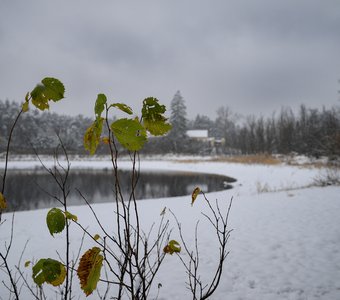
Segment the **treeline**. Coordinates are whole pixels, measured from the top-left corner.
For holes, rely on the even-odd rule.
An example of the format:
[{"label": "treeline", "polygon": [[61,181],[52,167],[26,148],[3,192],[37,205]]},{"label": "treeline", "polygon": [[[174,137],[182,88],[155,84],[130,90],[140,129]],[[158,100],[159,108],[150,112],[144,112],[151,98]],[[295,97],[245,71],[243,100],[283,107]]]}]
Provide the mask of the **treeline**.
[{"label": "treeline", "polygon": [[[282,108],[279,113],[275,113],[270,117],[266,118],[262,116],[258,116],[252,115],[244,117],[232,112],[228,107],[221,107],[217,113],[217,118],[213,120],[206,116],[202,115],[197,115],[195,119],[186,121],[186,129],[191,129],[208,130],[209,139],[191,139],[182,135],[174,133],[165,138],[152,140],[147,149],[152,151],[169,152],[176,152],[200,154],[223,154],[227,155],[238,154],[285,154],[294,153],[303,154],[316,157],[323,156],[333,157],[340,156],[340,109],[335,107],[328,109],[324,108],[321,110],[309,108],[302,104],[295,114],[291,108]],[[172,121],[176,128],[183,128],[183,118],[179,118],[172,114]],[[182,110],[182,116],[187,114]],[[175,124],[181,122],[181,126]]]},{"label": "treeline", "polygon": [[[329,109],[323,108],[322,110],[314,109],[301,105],[298,111],[294,112],[289,108],[282,108],[280,112],[274,114],[270,117],[254,116],[255,115],[243,117],[233,112],[227,107],[219,108],[215,121],[204,115],[197,115],[194,120],[186,120],[185,106],[175,103],[171,108],[171,120],[174,128],[173,132],[164,138],[151,138],[149,142],[143,151],[148,154],[175,153],[200,154],[253,154],[260,153],[277,154],[275,153],[286,154],[294,152],[314,156],[340,156],[340,109],[335,107]],[[13,136],[12,150],[18,153],[33,153],[32,144],[39,153],[53,153],[59,142],[59,137],[70,153],[85,154],[83,143],[83,136],[87,127],[91,124],[92,120],[81,115],[74,117],[47,112],[42,113],[35,110],[31,110],[23,115],[19,121]],[[14,102],[0,101],[0,151],[5,152],[8,134],[21,105]],[[184,133],[190,129],[208,130],[209,139],[191,139]],[[105,153],[105,147],[101,147],[98,153]]]},{"label": "treeline", "polygon": [[[334,107],[330,109],[323,108],[322,110],[308,108],[304,105],[301,105],[298,112],[294,113],[291,108],[282,108],[280,112],[272,115],[270,118],[255,116],[240,117],[236,114],[234,114],[227,108],[220,108],[216,121],[210,121],[211,127],[207,128],[212,136],[224,139],[224,144],[222,147],[222,153],[233,153],[238,152],[244,154],[266,153],[271,154],[287,154],[293,152],[314,156],[326,155],[327,156],[340,155],[340,109]],[[201,122],[200,117],[197,117],[192,128],[198,127]],[[206,116],[204,123],[208,123]]]},{"label": "treeline", "polygon": [[[59,137],[67,149],[71,153],[85,153],[83,145],[83,136],[87,127],[91,124],[92,120],[81,115],[74,117],[47,112],[41,112],[35,109],[31,109],[20,117],[14,131],[11,146],[11,151],[15,153],[24,154],[34,153],[34,148],[38,153],[45,154],[54,153],[56,147],[60,144]],[[0,152],[4,152],[7,145],[7,140],[12,126],[18,113],[21,108],[19,103],[0,100]]]}]

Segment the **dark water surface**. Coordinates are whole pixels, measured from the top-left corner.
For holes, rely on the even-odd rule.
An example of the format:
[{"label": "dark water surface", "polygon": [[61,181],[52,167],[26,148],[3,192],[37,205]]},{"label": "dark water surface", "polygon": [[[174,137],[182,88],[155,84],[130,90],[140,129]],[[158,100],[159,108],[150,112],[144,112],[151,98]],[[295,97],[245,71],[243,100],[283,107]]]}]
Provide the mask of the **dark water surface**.
[{"label": "dark water surface", "polygon": [[[142,172],[140,176],[135,193],[137,199],[147,199],[190,195],[195,187],[198,186],[205,192],[211,192],[231,188],[232,186],[228,184],[237,180],[226,176],[184,172],[178,172],[168,171],[164,172],[156,171],[154,172]],[[61,192],[50,175],[43,171],[15,171],[11,170],[8,175],[5,194],[7,199],[8,208],[6,211],[34,210],[34,209],[54,207],[59,205],[57,201],[50,196],[61,197]],[[111,171],[99,170],[72,170],[68,182],[70,189],[68,200],[69,205],[82,205],[86,203],[75,189],[79,189],[90,203],[102,203],[114,201],[114,177]],[[128,199],[131,189],[130,185],[131,179],[131,172],[125,171],[120,171],[119,176],[124,199]]]}]

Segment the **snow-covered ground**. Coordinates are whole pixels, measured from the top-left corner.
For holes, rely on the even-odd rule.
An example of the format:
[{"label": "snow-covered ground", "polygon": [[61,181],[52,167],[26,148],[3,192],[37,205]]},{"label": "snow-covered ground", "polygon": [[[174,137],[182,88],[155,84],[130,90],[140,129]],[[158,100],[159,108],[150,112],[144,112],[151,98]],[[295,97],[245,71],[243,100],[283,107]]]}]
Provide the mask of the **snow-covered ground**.
[{"label": "snow-covered ground", "polygon": [[[225,211],[232,196],[233,202],[229,223],[233,230],[228,247],[229,253],[219,288],[211,299],[224,299],[239,300],[243,299],[260,300],[272,299],[306,300],[319,299],[336,300],[340,298],[340,187],[313,187],[314,179],[319,176],[322,169],[282,165],[249,165],[220,162],[198,161],[194,162],[158,161],[147,160],[141,162],[141,169],[152,169],[193,171],[227,175],[237,179],[233,189],[207,194],[210,200],[218,199],[220,205]],[[154,221],[158,221],[164,207],[170,208],[181,222],[189,243],[193,240],[194,228],[197,218],[202,219],[198,228],[202,278],[208,278],[216,268],[215,252],[216,241],[212,229],[200,213],[206,210],[202,196],[198,197],[192,208],[190,196],[172,198],[140,201],[141,222],[146,231]],[[46,257],[58,258],[56,250],[62,251],[64,241],[61,234],[52,239],[45,224],[46,209],[32,212],[20,212],[15,215],[14,239],[9,261],[14,267],[27,239],[29,241],[21,263],[30,260]],[[168,256],[155,282],[163,284],[158,299],[191,299],[185,285],[186,277],[185,272],[176,256]],[[88,207],[70,207],[71,212],[77,215],[81,223],[90,227],[91,232],[96,233],[97,229]],[[114,206],[110,204],[97,204],[93,207],[107,228],[112,224]],[[101,168],[110,167],[108,161],[72,161],[72,168]],[[5,242],[9,241],[11,214],[4,214],[2,219],[8,219],[0,228],[0,247],[4,247]],[[33,161],[17,162],[10,163],[10,168],[35,168],[38,164]],[[76,249],[80,242],[81,233],[72,225],[72,241]],[[6,295],[2,281],[7,278],[4,273],[0,273],[0,296]],[[130,163],[125,160],[118,166],[129,169]],[[26,291],[22,299],[33,299]],[[93,246],[92,241],[87,241],[85,249]],[[173,238],[179,240],[178,233],[174,229]],[[97,295],[91,295],[87,299],[97,299]],[[30,276],[30,269],[21,268]]]}]

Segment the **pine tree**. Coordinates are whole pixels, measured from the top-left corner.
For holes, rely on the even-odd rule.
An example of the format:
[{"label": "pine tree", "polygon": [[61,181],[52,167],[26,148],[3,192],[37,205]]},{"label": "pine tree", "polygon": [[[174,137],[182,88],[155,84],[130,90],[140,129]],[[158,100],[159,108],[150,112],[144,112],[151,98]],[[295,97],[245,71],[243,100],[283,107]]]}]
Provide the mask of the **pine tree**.
[{"label": "pine tree", "polygon": [[176,152],[183,151],[184,139],[186,139],[187,124],[186,111],[186,107],[184,99],[181,95],[180,91],[177,91],[172,100],[170,106],[171,111],[170,122],[172,125],[172,130],[170,131],[169,138],[171,141],[173,146],[173,150]]}]

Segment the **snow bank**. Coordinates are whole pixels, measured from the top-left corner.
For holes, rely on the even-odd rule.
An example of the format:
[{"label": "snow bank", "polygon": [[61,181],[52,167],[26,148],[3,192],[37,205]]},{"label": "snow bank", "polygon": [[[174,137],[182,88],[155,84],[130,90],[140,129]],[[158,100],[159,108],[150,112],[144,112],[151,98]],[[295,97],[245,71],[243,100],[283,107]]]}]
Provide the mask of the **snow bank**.
[{"label": "snow bank", "polygon": [[[259,299],[263,300],[282,299],[321,299],[336,300],[340,299],[340,238],[339,215],[340,210],[339,187],[320,188],[311,186],[319,170],[280,165],[276,166],[251,165],[205,162],[189,163],[169,161],[141,161],[141,169],[174,170],[203,172],[226,175],[237,179],[233,189],[207,195],[210,200],[218,199],[222,209],[226,209],[230,199],[234,198],[230,221],[230,225],[233,230],[229,245],[229,254],[219,288],[211,299]],[[15,225],[15,237],[10,259],[11,264],[16,263],[27,239],[29,243],[23,257],[23,261],[49,256],[56,258],[56,249],[61,252],[64,242],[62,236],[51,238],[45,225],[46,209],[32,212],[21,212],[16,214]],[[200,212],[206,210],[199,197],[194,206],[190,206],[190,196],[144,201],[140,201],[141,220],[145,229],[160,218],[160,213],[165,206],[173,211],[181,222],[189,242],[193,240],[193,231],[197,218],[201,217]],[[185,286],[185,274],[176,256],[169,256],[162,267],[155,283],[162,282],[159,299],[190,299]],[[207,277],[214,271],[215,261],[214,237],[207,223],[202,220],[199,229],[202,276]],[[107,228],[111,228],[114,208],[112,204],[98,204],[93,206]],[[80,222],[91,227],[91,232],[97,232],[93,219],[87,207],[74,207],[69,210],[78,215]],[[104,161],[72,161],[72,168],[108,168],[110,164]],[[0,239],[2,246],[10,238],[10,214],[5,214],[6,223],[1,226]],[[81,239],[81,233],[72,225],[72,240],[75,246],[74,255]],[[33,168],[38,166],[32,162],[12,162],[10,168]],[[119,165],[123,168],[129,168],[130,163],[126,160]],[[0,272],[0,282],[5,279],[5,274]],[[4,297],[5,289],[1,285],[0,294]],[[87,240],[85,248],[94,244]],[[174,239],[179,237],[174,230]],[[87,299],[96,299],[95,294]],[[31,297],[23,295],[24,300]]]}]

